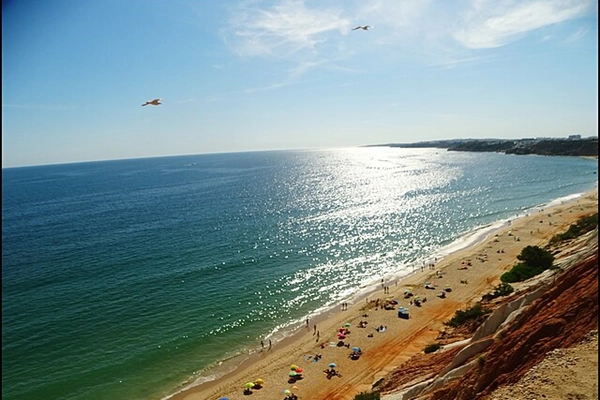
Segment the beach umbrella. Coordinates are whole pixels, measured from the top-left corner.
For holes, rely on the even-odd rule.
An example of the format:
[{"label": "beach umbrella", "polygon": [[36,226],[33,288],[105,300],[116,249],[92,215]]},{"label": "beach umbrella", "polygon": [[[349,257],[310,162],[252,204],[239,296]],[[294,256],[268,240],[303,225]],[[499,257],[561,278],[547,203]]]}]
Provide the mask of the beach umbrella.
[{"label": "beach umbrella", "polygon": [[217,400],[230,400],[230,399],[226,397],[222,397]]},{"label": "beach umbrella", "polygon": [[287,395],[292,393],[290,390],[286,389],[281,391],[283,392],[283,393]]},{"label": "beach umbrella", "polygon": [[264,384],[264,380],[260,378],[256,379],[254,381],[255,384],[262,385]]},{"label": "beach umbrella", "polygon": [[347,323],[344,324],[345,327],[350,327],[351,325],[351,324],[347,322]]},{"label": "beach umbrella", "polygon": [[299,368],[296,364],[292,364],[290,367],[291,370],[297,370],[295,369]]},{"label": "beach umbrella", "polygon": [[347,336],[341,333],[339,333],[338,336],[339,339],[345,339],[346,337]]},{"label": "beach umbrella", "polygon": [[297,386],[292,386],[292,389],[296,389],[296,390],[300,388]]},{"label": "beach umbrella", "polygon": [[331,363],[330,362],[329,367],[334,368],[337,366],[335,363]]},{"label": "beach umbrella", "polygon": [[351,349],[355,352],[360,352],[360,348],[358,347],[354,347]]},{"label": "beach umbrella", "polygon": [[291,377],[296,377],[294,376],[298,375],[298,373],[294,371],[291,371],[287,374]]},{"label": "beach umbrella", "polygon": [[248,389],[253,388],[255,386],[254,382],[246,382],[244,386]]},{"label": "beach umbrella", "polygon": [[295,370],[296,373],[301,374],[303,371],[303,369],[299,367]]}]

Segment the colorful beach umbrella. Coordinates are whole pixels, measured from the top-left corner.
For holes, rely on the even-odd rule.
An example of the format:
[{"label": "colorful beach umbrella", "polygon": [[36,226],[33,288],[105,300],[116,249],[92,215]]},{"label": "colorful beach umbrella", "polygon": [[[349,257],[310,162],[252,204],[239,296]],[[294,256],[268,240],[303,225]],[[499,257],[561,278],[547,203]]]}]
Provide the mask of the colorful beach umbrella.
[{"label": "colorful beach umbrella", "polygon": [[295,370],[299,367],[295,364],[292,364],[290,367],[291,370]]},{"label": "colorful beach umbrella", "polygon": [[256,379],[255,378],[254,383],[260,385],[264,384],[264,380],[260,378]]},{"label": "colorful beach umbrella", "polygon": [[303,369],[299,367],[298,368],[297,367],[295,371],[297,374],[301,374],[303,371]]},{"label": "colorful beach umbrella", "polygon": [[294,377],[299,374],[295,371],[291,371],[287,374],[291,377]]},{"label": "colorful beach umbrella", "polygon": [[356,352],[360,352],[360,348],[358,347],[354,347],[353,346],[352,351]]},{"label": "colorful beach umbrella", "polygon": [[337,365],[334,363],[330,363],[329,366],[331,368],[335,368]]},{"label": "colorful beach umbrella", "polygon": [[349,327],[352,325],[348,322],[344,324],[345,327]]},{"label": "colorful beach umbrella", "polygon": [[283,392],[283,393],[287,395],[292,393],[290,390],[286,389],[281,391]]},{"label": "colorful beach umbrella", "polygon": [[252,388],[256,385],[252,382],[246,382],[244,386],[248,389]]}]

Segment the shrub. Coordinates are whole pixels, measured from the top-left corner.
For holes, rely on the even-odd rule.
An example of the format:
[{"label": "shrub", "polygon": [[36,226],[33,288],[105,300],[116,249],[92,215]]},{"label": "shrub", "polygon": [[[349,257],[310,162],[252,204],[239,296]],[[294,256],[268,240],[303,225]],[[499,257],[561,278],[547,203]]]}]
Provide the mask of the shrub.
[{"label": "shrub", "polygon": [[354,397],[354,400],[380,400],[380,396],[379,392],[361,392]]},{"label": "shrub", "polygon": [[485,365],[486,359],[485,355],[480,355],[477,359],[478,364],[481,368]]},{"label": "shrub", "polygon": [[505,283],[511,283],[524,281],[543,272],[545,270],[538,268],[529,266],[520,262],[519,264],[515,265],[511,270],[501,275],[500,280]]},{"label": "shrub", "polygon": [[426,354],[434,352],[441,348],[441,345],[438,343],[434,343],[429,345],[424,348],[424,353]]},{"label": "shrub", "polygon": [[495,298],[503,296],[507,296],[514,292],[514,289],[509,283],[503,282],[498,285],[494,287],[494,291],[483,296],[481,300],[489,301]]},{"label": "shrub", "polygon": [[550,241],[550,244],[556,244],[562,241],[566,240],[573,239],[586,233],[594,229],[598,226],[598,213],[592,215],[580,218],[576,223],[571,225],[567,231],[563,233],[555,235]]},{"label": "shrub", "polygon": [[554,256],[548,251],[537,246],[526,246],[517,257],[522,262],[516,265],[509,271],[503,274],[500,278],[502,282],[507,283],[523,281],[539,274],[553,266]]},{"label": "shrub", "polygon": [[516,258],[521,261],[526,265],[532,267],[536,267],[540,268],[544,270],[551,268],[554,260],[554,256],[548,251],[537,246],[526,246]]},{"label": "shrub", "polygon": [[476,320],[480,317],[490,313],[491,310],[485,309],[479,302],[472,307],[468,309],[464,310],[460,310],[456,311],[455,316],[449,321],[445,325],[453,327],[457,327],[471,321]]}]

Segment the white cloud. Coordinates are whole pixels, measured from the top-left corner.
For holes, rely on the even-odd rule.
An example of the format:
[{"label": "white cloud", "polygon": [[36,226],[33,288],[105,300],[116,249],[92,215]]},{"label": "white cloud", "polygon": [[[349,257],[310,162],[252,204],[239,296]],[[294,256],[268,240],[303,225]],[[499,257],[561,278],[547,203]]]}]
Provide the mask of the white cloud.
[{"label": "white cloud", "polygon": [[521,38],[526,34],[537,29],[584,16],[593,8],[593,0],[550,0],[516,1],[474,0],[472,9],[467,13],[460,29],[455,34],[455,38],[467,48],[476,49],[500,47]]},{"label": "white cloud", "polygon": [[254,93],[259,92],[274,90],[289,86],[293,84],[294,83],[287,82],[283,82],[285,83],[274,83],[270,85],[262,87],[252,88],[244,90],[245,93],[250,94]]},{"label": "white cloud", "polygon": [[3,109],[4,108],[29,109],[36,110],[58,111],[65,110],[71,110],[75,108],[72,106],[63,105],[57,104],[59,105],[47,104],[2,104]]},{"label": "white cloud", "polygon": [[589,30],[590,29],[584,28],[580,28],[569,36],[562,42],[565,43],[573,43],[577,42],[582,38],[588,34]]},{"label": "white cloud", "polygon": [[315,51],[320,44],[326,41],[326,33],[333,31],[342,32],[348,29],[350,22],[341,16],[343,9],[331,7],[308,8],[306,2],[301,0],[283,0],[269,7],[263,6],[256,2],[245,2],[235,9],[229,24],[228,32],[224,36],[227,42],[241,55],[269,55],[277,57],[284,57],[293,55],[301,51]]}]

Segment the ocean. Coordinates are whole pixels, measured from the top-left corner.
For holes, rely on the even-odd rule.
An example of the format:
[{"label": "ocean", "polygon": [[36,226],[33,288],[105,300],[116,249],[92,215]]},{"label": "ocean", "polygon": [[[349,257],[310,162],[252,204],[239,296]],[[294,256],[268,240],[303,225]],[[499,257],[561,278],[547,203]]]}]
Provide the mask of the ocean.
[{"label": "ocean", "polygon": [[323,150],[251,152],[121,160],[2,169],[2,398],[7,400],[34,399],[89,400],[161,400],[187,385],[208,381],[224,369],[214,368],[260,350],[260,340],[277,342],[303,324],[304,320],[345,302],[351,302],[374,287],[382,279],[399,279],[434,257],[438,258],[478,240],[517,215],[577,196],[597,187],[598,160],[573,157],[518,156],[495,153],[450,152],[443,149],[413,149],[372,147]]}]

